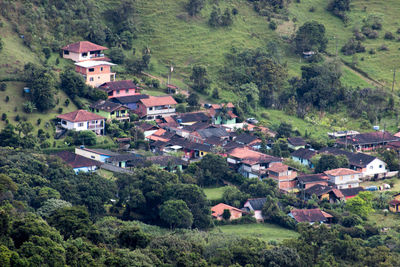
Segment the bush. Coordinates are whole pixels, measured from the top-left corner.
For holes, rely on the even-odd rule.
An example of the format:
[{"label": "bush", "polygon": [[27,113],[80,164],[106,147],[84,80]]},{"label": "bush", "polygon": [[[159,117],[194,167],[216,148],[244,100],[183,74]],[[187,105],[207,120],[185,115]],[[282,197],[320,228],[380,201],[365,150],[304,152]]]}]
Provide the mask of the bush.
[{"label": "bush", "polygon": [[353,38],[350,38],[346,44],[341,48],[341,51],[346,55],[352,55],[356,53],[366,52],[365,51],[365,46],[362,45],[361,42]]},{"label": "bush", "polygon": [[9,102],[9,98],[10,100],[9,96],[6,96],[5,98],[5,102]]},{"label": "bush", "polygon": [[58,113],[61,114],[63,113],[63,108],[60,107],[58,110]]},{"label": "bush", "polygon": [[37,121],[37,125],[40,125],[42,120],[40,119],[42,118],[38,118]]},{"label": "bush", "polygon": [[1,119],[3,120],[1,121],[6,121],[7,117],[7,114],[5,113],[3,113]]},{"label": "bush", "polygon": [[384,39],[389,40],[393,40],[395,37],[393,33],[391,32],[386,32],[384,36]]},{"label": "bush", "polygon": [[369,54],[372,54],[370,55],[375,54],[376,54],[376,50],[372,48],[369,50]]},{"label": "bush", "polygon": [[313,6],[309,8],[309,12],[315,12],[315,10],[316,10],[314,6]]},{"label": "bush", "polygon": [[269,24],[269,28],[272,30],[276,30],[277,29],[277,25],[275,21],[271,21]]},{"label": "bush", "polygon": [[6,91],[7,85],[6,83],[0,83],[0,91]]},{"label": "bush", "polygon": [[17,122],[19,122],[21,119],[19,115],[16,115],[15,120]]},{"label": "bush", "polygon": [[178,104],[176,107],[176,112],[180,113],[184,113],[186,112],[186,108],[184,104]]},{"label": "bush", "polygon": [[382,44],[379,48],[378,47],[379,51],[387,51],[390,49],[384,44]]}]

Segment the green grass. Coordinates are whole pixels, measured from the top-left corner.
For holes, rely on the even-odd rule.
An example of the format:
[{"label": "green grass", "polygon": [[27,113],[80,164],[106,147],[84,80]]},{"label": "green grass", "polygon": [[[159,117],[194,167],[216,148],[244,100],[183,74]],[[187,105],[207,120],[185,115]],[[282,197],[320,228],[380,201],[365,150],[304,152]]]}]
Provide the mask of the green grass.
[{"label": "green grass", "polygon": [[224,192],[225,188],[223,185],[222,187],[208,188],[204,188],[203,190],[206,195],[207,199],[210,200],[217,200],[222,199],[222,196]]},{"label": "green grass", "polygon": [[280,241],[291,238],[295,238],[299,235],[295,231],[286,229],[276,225],[267,223],[253,223],[255,224],[232,225],[216,226],[212,231],[216,233],[221,233],[243,237],[255,237],[265,241]]}]

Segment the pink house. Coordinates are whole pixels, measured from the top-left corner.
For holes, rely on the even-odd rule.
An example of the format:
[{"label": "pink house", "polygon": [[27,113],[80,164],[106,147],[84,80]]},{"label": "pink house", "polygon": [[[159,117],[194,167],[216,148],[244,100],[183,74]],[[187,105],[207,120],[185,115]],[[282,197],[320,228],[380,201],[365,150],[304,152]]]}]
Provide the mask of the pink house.
[{"label": "pink house", "polygon": [[103,90],[104,91],[108,94],[108,98],[123,97],[125,96],[140,95],[140,88],[133,83],[133,81],[129,80],[125,80],[121,81],[113,81],[104,83],[100,85],[99,89]]}]

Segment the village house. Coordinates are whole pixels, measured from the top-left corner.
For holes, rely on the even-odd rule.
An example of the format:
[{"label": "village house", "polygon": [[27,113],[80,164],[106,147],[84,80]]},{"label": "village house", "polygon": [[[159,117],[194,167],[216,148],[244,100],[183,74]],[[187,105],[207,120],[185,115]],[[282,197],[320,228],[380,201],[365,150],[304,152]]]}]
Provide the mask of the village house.
[{"label": "village house", "polygon": [[292,154],[291,152],[291,157],[294,161],[299,163],[310,168],[314,168],[314,165],[311,160],[317,153],[317,151],[303,148],[299,148],[301,149],[295,150]]},{"label": "village house", "polygon": [[197,130],[189,133],[190,134],[186,137],[191,141],[197,143],[204,143],[205,140],[211,137],[217,137],[221,139],[221,140],[225,140],[229,139],[229,134],[224,128],[220,127],[209,126],[206,128]]},{"label": "village house", "polygon": [[278,162],[279,163],[274,163],[267,169],[268,173],[268,178],[270,178],[277,182],[279,190],[289,191],[297,186],[297,182],[296,178],[297,176],[297,172],[292,170],[286,165],[282,163]]},{"label": "village house", "polygon": [[395,212],[396,213],[400,212],[400,193],[393,195],[394,199],[389,202],[389,209],[391,212]]},{"label": "village house", "polygon": [[75,63],[75,71],[83,76],[86,84],[93,87],[97,87],[105,83],[115,80],[116,73],[111,72],[111,66],[117,65],[106,61],[84,61]]},{"label": "village house", "polygon": [[328,178],[329,177],[324,174],[307,174],[303,175],[297,176],[298,186],[300,189],[307,189],[313,186],[318,184],[319,185],[328,186],[328,182],[329,182]]},{"label": "village house", "polygon": [[255,151],[245,148],[241,147],[237,147],[227,152],[227,159],[228,163],[236,169],[241,174],[247,178],[262,178],[266,177],[267,172],[267,168],[274,163],[282,162],[282,159],[278,158]]},{"label": "village house", "polygon": [[103,163],[105,163],[108,158],[119,155],[119,154],[108,150],[102,149],[92,149],[86,148],[83,146],[82,146],[78,148],[75,148],[75,154],[82,156],[86,158],[90,159]]},{"label": "village house", "polygon": [[80,172],[92,172],[96,170],[96,169],[100,167],[100,163],[96,161],[76,154],[68,151],[61,151],[54,154],[58,157],[62,159],[65,163],[71,167],[72,167],[76,174]]},{"label": "village house", "polygon": [[236,124],[236,120],[237,116],[233,112],[234,106],[231,102],[226,104],[212,104],[210,109],[208,111],[212,119],[212,123],[215,124]]},{"label": "village house", "polygon": [[319,153],[322,154],[343,155],[347,157],[349,161],[349,168],[361,172],[363,175],[363,177],[380,177],[384,176],[387,172],[386,166],[387,164],[378,158],[373,156],[362,153],[353,153],[348,151],[340,150],[341,149],[327,147],[320,150]]},{"label": "village house", "polygon": [[125,106],[109,101],[103,100],[99,100],[89,106],[89,109],[92,113],[97,114],[104,117],[109,121],[114,120],[128,120],[128,122],[130,118],[129,115],[129,109]]},{"label": "village house", "polygon": [[237,136],[234,132],[232,135],[231,133],[232,140],[239,144],[247,146],[256,150],[260,149],[261,145],[261,139],[254,135],[247,133],[242,133],[238,135]]},{"label": "village house", "polygon": [[146,138],[151,135],[153,134],[160,129],[158,126],[142,121],[135,123],[135,127],[139,128],[144,133],[144,137]]},{"label": "village house", "polygon": [[89,60],[107,60],[107,59],[103,53],[103,51],[109,49],[106,47],[102,46],[92,43],[88,41],[81,41],[79,42],[73,43],[66,46],[62,48],[63,52],[63,58],[70,59],[76,62],[79,62]]},{"label": "village house", "polygon": [[302,198],[305,199],[312,199],[313,195],[315,195],[320,201],[325,200],[329,201],[330,203],[334,203],[338,201],[345,200],[345,198],[341,191],[333,186],[329,185],[327,186],[319,184],[317,184],[313,186],[306,189],[302,191]]},{"label": "village house", "polygon": [[128,153],[130,154],[119,154],[111,156],[105,159],[105,163],[107,163],[120,168],[127,168],[129,162],[135,160],[138,156],[134,154]]},{"label": "village house", "polygon": [[373,151],[384,146],[389,143],[400,140],[400,138],[392,135],[388,132],[382,131],[378,131],[374,132],[357,134],[352,136],[346,136],[343,138],[337,139],[336,142],[337,145],[343,147],[348,147],[355,151]]},{"label": "village house", "polygon": [[225,210],[228,210],[229,211],[231,216],[230,216],[229,220],[233,220],[241,218],[242,216],[245,212],[242,210],[229,205],[222,203],[220,203],[216,205],[212,207],[211,206],[212,217],[213,217],[218,220],[223,220],[223,214]]},{"label": "village house", "polygon": [[120,97],[109,98],[109,101],[123,105],[129,108],[130,111],[137,113],[138,111],[138,105],[141,99],[149,98],[149,96],[148,95],[140,94],[139,95],[135,95]]},{"label": "village house", "polygon": [[108,98],[121,97],[137,95],[140,95],[140,88],[134,84],[132,80],[122,80],[120,81],[112,81],[104,83],[99,86],[99,89],[104,91],[108,94]]},{"label": "village house", "polygon": [[343,195],[345,199],[346,200],[352,198],[356,196],[361,192],[365,190],[364,189],[363,187],[353,187],[351,188],[344,188],[340,189],[340,190]]},{"label": "village house", "polygon": [[166,117],[170,116],[175,115],[175,108],[177,103],[172,96],[161,96],[157,97],[151,96],[148,98],[144,98],[139,100],[137,112],[140,117],[146,120],[154,120],[158,117]]},{"label": "village house", "polygon": [[172,117],[179,125],[183,126],[188,125],[192,125],[196,123],[201,122],[208,123],[210,119],[204,112],[193,112],[189,113],[182,113],[175,115],[172,116]]},{"label": "village house", "polygon": [[262,209],[264,205],[266,202],[266,198],[252,198],[254,199],[249,199],[245,202],[243,211],[244,210],[250,213],[250,212],[254,212],[254,216],[252,217],[255,217],[257,221],[263,221]]},{"label": "village house", "polygon": [[303,138],[299,137],[290,137],[292,138],[287,138],[288,146],[290,148],[294,150],[297,150],[302,148],[304,149],[307,143],[305,142]]},{"label": "village house", "polygon": [[330,214],[323,211],[318,208],[314,208],[316,209],[293,209],[288,215],[294,219],[297,223],[307,223],[311,224],[318,223],[328,223],[328,224],[332,222],[333,216]]},{"label": "village house", "polygon": [[77,110],[72,112],[64,114],[58,115],[57,118],[61,120],[60,124],[64,129],[77,131],[90,130],[94,132],[99,135],[104,135],[105,123],[105,117],[95,114],[85,110]]},{"label": "village house", "polygon": [[339,168],[337,169],[329,170],[324,172],[328,177],[329,178],[329,182],[334,185],[339,189],[346,188],[359,187],[360,179],[362,177],[362,173],[360,172],[345,168]]}]

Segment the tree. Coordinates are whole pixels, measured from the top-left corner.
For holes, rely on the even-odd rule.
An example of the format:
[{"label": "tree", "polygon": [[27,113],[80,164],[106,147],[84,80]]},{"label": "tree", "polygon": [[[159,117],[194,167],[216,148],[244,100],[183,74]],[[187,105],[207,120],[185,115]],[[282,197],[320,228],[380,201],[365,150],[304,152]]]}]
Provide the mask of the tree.
[{"label": "tree", "polygon": [[301,27],[300,27],[296,33],[294,40],[296,47],[296,51],[300,54],[304,53],[302,52],[313,51],[324,52],[326,48],[328,41],[327,37],[325,35],[325,29],[324,25],[314,21],[304,23]]},{"label": "tree", "polygon": [[281,122],[277,130],[277,138],[287,138],[291,136],[292,132],[292,125],[290,123],[282,122]]},{"label": "tree", "polygon": [[60,199],[56,199],[52,198],[51,199],[47,199],[37,211],[37,215],[38,214],[43,217],[48,217],[53,214],[56,210],[61,209],[67,207],[72,207],[72,204],[69,202]]},{"label": "tree", "polygon": [[315,172],[317,173],[321,173],[327,170],[329,170],[339,168],[346,168],[349,166],[349,162],[347,157],[342,155],[338,156],[333,155],[329,154],[323,154],[318,161],[315,167]]},{"label": "tree", "polygon": [[186,8],[190,16],[194,16],[200,13],[200,12],[204,5],[204,0],[189,0],[189,1]]},{"label": "tree", "polygon": [[195,107],[199,106],[199,96],[195,93],[191,93],[187,100],[188,104],[191,106]]},{"label": "tree", "polygon": [[230,10],[227,8],[226,8],[223,15],[222,14],[221,21],[221,26],[231,26],[233,23],[233,19],[232,19]]},{"label": "tree", "polygon": [[87,211],[85,207],[79,206],[74,206],[72,207],[66,207],[56,210],[53,214],[49,216],[48,220],[49,224],[59,230],[62,235],[64,236],[64,240],[66,240],[70,237],[77,238],[75,237],[84,236],[88,230],[91,224],[89,217],[89,213]]},{"label": "tree", "polygon": [[382,158],[382,160],[386,163],[389,170],[394,171],[398,171],[400,168],[400,164],[399,159],[397,153],[393,150],[383,150],[382,154],[381,152],[380,154]]},{"label": "tree", "polygon": [[259,101],[259,91],[257,85],[251,82],[251,83],[244,84],[240,86],[239,91],[241,96],[245,99],[246,99],[248,104],[254,109],[256,109]]},{"label": "tree", "polygon": [[373,212],[374,210],[372,207],[373,194],[371,192],[365,191],[364,192],[360,192],[357,196],[347,200],[345,208],[349,211],[363,218],[367,218],[369,213]]},{"label": "tree", "polygon": [[139,227],[135,226],[134,227],[130,227],[121,231],[118,236],[118,242],[121,246],[134,250],[138,248],[145,248],[148,244],[150,240],[149,236],[147,234],[143,233]]},{"label": "tree", "polygon": [[165,222],[169,227],[173,228],[188,228],[192,226],[193,222],[193,216],[185,202],[182,200],[169,200],[165,202],[160,206],[160,216],[161,220]]},{"label": "tree", "polygon": [[224,189],[224,191],[222,197],[223,203],[237,207],[241,207],[244,202],[248,199],[249,195],[246,194],[241,192],[236,186],[226,186]]},{"label": "tree", "polygon": [[229,209],[224,209],[222,216],[224,220],[229,220],[231,217],[231,213]]},{"label": "tree", "polygon": [[193,81],[193,89],[194,89],[200,92],[204,92],[208,87],[210,83],[210,82],[207,77],[207,69],[203,66],[194,66],[192,69],[192,74],[190,77],[191,81]]},{"label": "tree", "polygon": [[75,98],[75,96],[86,96],[86,95],[88,91],[87,86],[82,76],[75,72],[75,71],[69,69],[60,74],[61,83],[60,86],[63,91],[71,98]]},{"label": "tree", "polygon": [[83,130],[85,131],[79,131],[74,139],[75,145],[90,145],[88,146],[94,145],[97,143],[97,139],[96,135],[93,131],[87,130]]}]

